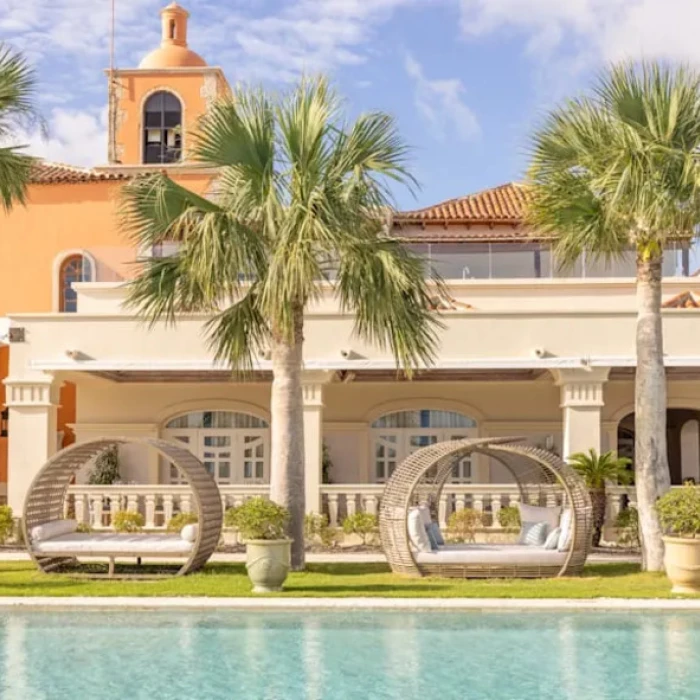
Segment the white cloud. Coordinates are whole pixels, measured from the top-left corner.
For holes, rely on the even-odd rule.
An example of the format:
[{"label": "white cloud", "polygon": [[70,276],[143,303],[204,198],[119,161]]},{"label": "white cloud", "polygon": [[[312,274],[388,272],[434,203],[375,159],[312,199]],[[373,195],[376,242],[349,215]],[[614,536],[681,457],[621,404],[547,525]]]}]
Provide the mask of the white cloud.
[{"label": "white cloud", "polygon": [[697,28],[700,24],[700,2],[696,0],[461,0],[461,23],[463,31],[467,36],[477,37],[509,30],[522,34],[526,39],[528,52],[547,59],[559,51],[578,65],[611,61],[627,58],[655,58],[700,63],[700,43],[697,39]]},{"label": "white cloud", "polygon": [[438,138],[443,139],[447,136],[447,132],[453,130],[461,140],[465,141],[475,139],[480,133],[480,127],[477,117],[471,109],[464,101],[465,88],[459,79],[428,79],[421,64],[408,53],[405,58],[405,67],[407,74],[413,79],[415,92],[414,96],[416,107],[422,115],[430,124]]},{"label": "white cloud", "polygon": [[47,160],[77,165],[90,166],[106,163],[107,131],[106,110],[96,112],[85,110],[69,110],[56,107],[50,115],[48,136],[44,136],[38,128],[28,132],[16,133],[12,140],[15,145],[27,145],[29,153]]}]

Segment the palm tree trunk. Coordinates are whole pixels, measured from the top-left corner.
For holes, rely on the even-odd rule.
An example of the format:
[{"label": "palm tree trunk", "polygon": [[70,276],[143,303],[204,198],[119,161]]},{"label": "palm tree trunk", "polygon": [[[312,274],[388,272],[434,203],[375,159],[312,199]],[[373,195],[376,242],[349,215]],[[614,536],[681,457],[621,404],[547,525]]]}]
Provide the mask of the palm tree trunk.
[{"label": "palm tree trunk", "polygon": [[605,517],[606,501],[606,488],[589,489],[592,506],[592,547],[599,547],[602,535]]},{"label": "palm tree trunk", "polygon": [[635,474],[640,531],[642,543],[642,568],[648,571],[663,571],[663,551],[662,532],[655,509],[655,501],[670,488],[670,476],[667,457],[666,430],[667,391],[663,355],[663,342],[661,312],[661,254],[646,261],[638,252],[637,265],[637,294],[638,310],[636,344],[637,361],[635,391]]},{"label": "palm tree trunk", "polygon": [[305,506],[303,412],[303,399],[301,382],[303,333],[303,311],[300,306],[294,315],[294,339],[292,343],[276,334],[272,341],[271,354],[273,369],[273,378],[271,396],[271,462],[270,499],[290,510],[289,536],[293,539],[292,550],[292,570],[303,570],[305,564],[304,545],[304,518]]}]

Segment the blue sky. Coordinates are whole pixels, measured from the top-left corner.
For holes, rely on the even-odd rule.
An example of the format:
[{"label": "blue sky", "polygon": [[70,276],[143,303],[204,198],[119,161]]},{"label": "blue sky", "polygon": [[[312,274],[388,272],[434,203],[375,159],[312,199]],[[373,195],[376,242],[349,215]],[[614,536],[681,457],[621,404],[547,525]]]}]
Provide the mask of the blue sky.
[{"label": "blue sky", "polygon": [[[404,137],[413,148],[413,170],[423,187],[415,199],[406,192],[396,192],[401,209],[427,205],[522,177],[525,166],[528,135],[544,113],[566,95],[584,88],[605,63],[623,58],[661,58],[700,64],[700,0],[181,0],[190,13],[190,45],[211,64],[221,66],[231,82],[261,82],[271,88],[287,85],[303,71],[329,73],[347,98],[349,114],[376,108],[395,114]],[[50,128],[48,141],[33,132],[20,135],[38,156],[82,165],[103,164],[106,150],[105,119],[106,90],[103,69],[108,66],[109,0],[0,0],[0,39],[26,52],[39,71],[42,107]],[[159,10],[166,0],[117,0],[117,66],[132,67],[159,42]]]}]

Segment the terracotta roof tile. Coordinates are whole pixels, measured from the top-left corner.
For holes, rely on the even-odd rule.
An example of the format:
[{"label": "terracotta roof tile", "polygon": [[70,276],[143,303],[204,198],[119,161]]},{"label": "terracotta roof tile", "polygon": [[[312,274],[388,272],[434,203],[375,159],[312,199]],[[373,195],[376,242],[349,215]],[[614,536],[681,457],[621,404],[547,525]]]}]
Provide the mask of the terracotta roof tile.
[{"label": "terracotta roof tile", "polygon": [[662,308],[700,308],[700,296],[692,291],[687,291],[673,297],[662,304]]},{"label": "terracotta roof tile", "polygon": [[115,180],[124,180],[130,177],[123,173],[114,173],[47,161],[37,161],[34,166],[31,178],[31,182],[37,184],[75,183]]},{"label": "terracotta roof tile", "polygon": [[463,223],[476,224],[503,223],[518,224],[522,222],[527,201],[527,188],[519,183],[508,183],[497,187],[443,202],[423,209],[398,213],[395,217],[395,222],[399,224],[414,223],[428,224],[433,223]]}]

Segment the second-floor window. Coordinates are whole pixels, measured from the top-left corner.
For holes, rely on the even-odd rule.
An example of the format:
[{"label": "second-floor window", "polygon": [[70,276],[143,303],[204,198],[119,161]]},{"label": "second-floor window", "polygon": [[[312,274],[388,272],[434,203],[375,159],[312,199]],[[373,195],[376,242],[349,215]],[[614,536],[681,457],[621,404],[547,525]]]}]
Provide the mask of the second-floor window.
[{"label": "second-floor window", "polygon": [[59,311],[69,313],[75,313],[77,310],[77,294],[72,285],[76,282],[92,281],[92,265],[89,259],[82,255],[76,254],[68,257],[61,263],[59,275]]},{"label": "second-floor window", "polygon": [[178,98],[170,92],[160,91],[151,95],[147,100],[144,107],[144,163],[153,164],[173,163],[181,160],[182,148],[182,107]]}]

